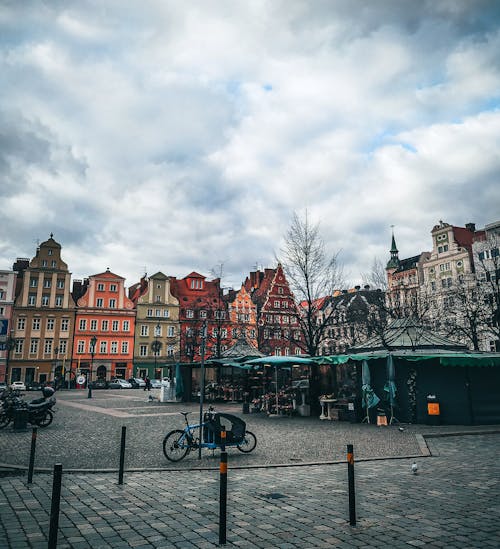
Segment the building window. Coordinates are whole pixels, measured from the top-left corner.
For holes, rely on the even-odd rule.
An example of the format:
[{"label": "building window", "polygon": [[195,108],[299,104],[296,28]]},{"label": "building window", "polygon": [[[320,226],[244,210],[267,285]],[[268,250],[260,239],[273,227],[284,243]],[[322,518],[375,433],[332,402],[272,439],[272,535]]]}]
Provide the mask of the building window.
[{"label": "building window", "polygon": [[36,302],[36,295],[34,294],[29,294],[28,299],[28,305],[33,306],[35,306]]},{"label": "building window", "polygon": [[289,317],[287,315],[283,315],[282,318],[283,323],[289,323]]},{"label": "building window", "polygon": [[119,321],[117,320],[113,320],[112,323],[112,331],[116,332],[119,331]]},{"label": "building window", "polygon": [[149,334],[149,326],[147,325],[141,325],[141,329],[140,334],[142,336],[148,336]]},{"label": "building window", "polygon": [[156,297],[156,302],[159,303],[161,302],[161,297],[162,296],[158,295]]},{"label": "building window", "polygon": [[49,279],[44,279],[44,282],[43,287],[46,288],[51,288],[51,280]]},{"label": "building window", "polygon": [[61,355],[65,355],[67,351],[67,341],[66,339],[63,339],[59,340],[59,354]]},{"label": "building window", "polygon": [[79,329],[80,331],[84,331],[86,330],[86,326],[87,322],[86,319],[80,319],[79,324]]},{"label": "building window", "polygon": [[431,281],[431,290],[434,291],[436,290],[436,283],[435,281]]},{"label": "building window", "polygon": [[48,318],[46,323],[46,327],[47,331],[53,331],[54,329],[55,323],[55,319],[53,318]]},{"label": "building window", "polygon": [[123,330],[124,332],[128,332],[130,328],[129,329],[130,324],[128,320],[124,320],[123,323]]},{"label": "building window", "polygon": [[163,312],[164,318],[169,318],[169,310],[167,309],[166,308]]},{"label": "building window", "polygon": [[109,325],[109,321],[107,320],[102,320],[101,325],[101,330],[104,331],[108,331]]},{"label": "building window", "polygon": [[103,307],[103,298],[97,298],[96,302],[96,306],[99,307]]},{"label": "building window", "polygon": [[155,316],[157,317],[161,317],[161,311],[160,309],[156,309],[155,312]]},{"label": "building window", "polygon": [[284,291],[283,287],[278,287],[278,294],[283,294],[284,292]]},{"label": "building window", "polygon": [[57,295],[55,301],[55,306],[60,307],[62,307],[63,303],[63,296]]},{"label": "building window", "polygon": [[97,321],[96,319],[92,319],[90,322],[90,330],[93,331],[97,331]]},{"label": "building window", "polygon": [[290,353],[289,350],[290,352],[289,348],[285,348],[284,352],[285,356],[289,356]]},{"label": "building window", "polygon": [[100,341],[99,352],[102,354],[106,354],[107,352],[107,341]]},{"label": "building window", "polygon": [[194,311],[189,309],[187,310],[186,311],[186,318],[194,318]]},{"label": "building window", "polygon": [[112,292],[116,292],[117,290],[117,285],[115,284],[110,284],[110,291]]},{"label": "building window", "polygon": [[109,300],[109,308],[116,308],[116,299],[113,298]]},{"label": "building window", "polygon": [[142,357],[146,357],[147,355],[147,349],[148,349],[147,345],[140,345],[139,355]]},{"label": "building window", "polygon": [[274,353],[275,356],[281,356],[282,354],[282,352],[280,348],[275,348]]},{"label": "building window", "polygon": [[16,339],[15,343],[15,347],[14,349],[15,353],[21,354],[23,351],[24,344],[24,340],[22,339]]},{"label": "building window", "polygon": [[30,344],[30,354],[37,354],[38,352],[39,339],[31,339]]},{"label": "building window", "polygon": [[295,347],[295,355],[301,355],[301,349],[297,347],[296,349]]},{"label": "building window", "polygon": [[83,340],[78,340],[77,347],[77,353],[79,353],[80,354],[85,352],[85,341]]},{"label": "building window", "polygon": [[175,327],[173,326],[168,326],[167,335],[169,337],[174,337],[175,335]]},{"label": "building window", "polygon": [[55,268],[56,266],[56,261],[54,260],[51,261],[51,266]]},{"label": "building window", "polygon": [[17,321],[17,330],[24,330],[25,328],[26,319],[24,317],[22,318],[18,318]]},{"label": "building window", "polygon": [[65,282],[64,279],[58,279],[57,282],[57,288],[60,289],[64,289],[65,284],[63,283]]},{"label": "building window", "polygon": [[63,331],[65,332],[69,330],[69,319],[65,318],[64,317],[61,321],[61,331]]},{"label": "building window", "polygon": [[153,315],[153,311],[152,309],[148,309],[147,312],[147,317],[152,317]]},{"label": "building window", "polygon": [[255,339],[256,335],[256,333],[255,329],[251,329],[250,332],[250,337],[253,339]]},{"label": "building window", "polygon": [[[264,331],[263,335],[264,339],[269,339],[270,335],[270,330],[268,329],[264,329]],[[235,335],[234,337],[236,337]]]},{"label": "building window", "polygon": [[155,326],[154,333],[155,337],[161,337],[162,329],[163,328],[159,325],[157,326]]},{"label": "building window", "polygon": [[47,306],[49,305],[49,301],[50,297],[49,295],[42,295],[42,306]]},{"label": "building window", "polygon": [[42,260],[42,267],[47,267],[47,260]]},{"label": "building window", "polygon": [[225,319],[225,311],[217,310],[215,312],[215,319]]},{"label": "building window", "polygon": [[199,317],[203,319],[206,319],[207,317],[207,311],[203,310],[202,309],[199,313]]},{"label": "building window", "polygon": [[167,348],[167,353],[166,353],[168,357],[173,357],[174,355],[174,346],[172,345],[168,345]]},{"label": "building window", "polygon": [[45,339],[44,346],[44,353],[47,354],[51,354],[52,352],[53,340],[51,339]]},{"label": "building window", "polygon": [[97,290],[100,291],[104,291],[104,284],[102,283],[98,283],[97,286]]},{"label": "building window", "polygon": [[37,287],[38,280],[36,279],[38,278],[31,278],[30,281],[30,287]]},{"label": "building window", "polygon": [[39,331],[40,329],[40,318],[33,318],[32,323],[32,330],[35,331]]},{"label": "building window", "polygon": [[52,256],[53,255],[53,251],[52,249],[48,249],[47,252],[48,252],[48,256]]},{"label": "building window", "polygon": [[128,354],[128,341],[122,341],[121,349],[121,353],[124,354]]},{"label": "building window", "polygon": [[276,308],[280,308],[281,302],[279,300],[275,300],[274,303],[274,307]]},{"label": "building window", "polygon": [[117,354],[118,352],[118,342],[116,341],[112,341],[110,345],[110,353],[113,354]]},{"label": "building window", "polygon": [[226,337],[227,339],[227,330],[226,328],[222,328],[221,331],[221,337],[225,339]]}]

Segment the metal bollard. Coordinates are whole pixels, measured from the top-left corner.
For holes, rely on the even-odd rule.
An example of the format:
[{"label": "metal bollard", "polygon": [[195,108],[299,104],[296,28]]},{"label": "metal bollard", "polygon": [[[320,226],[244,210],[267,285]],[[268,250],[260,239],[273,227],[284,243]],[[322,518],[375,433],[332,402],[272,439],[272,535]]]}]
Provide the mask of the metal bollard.
[{"label": "metal bollard", "polygon": [[29,466],[28,473],[28,484],[31,484],[33,479],[34,464],[35,458],[36,443],[37,435],[37,427],[33,427],[32,432],[31,446]]},{"label": "metal bollard", "polygon": [[57,549],[57,541],[60,506],[60,501],[62,478],[62,464],[54,464],[53,482],[50,519],[48,549]]},{"label": "metal bollard", "polygon": [[227,507],[227,453],[225,450],[226,432],[225,430],[221,432],[221,445],[220,468],[220,476],[219,519],[219,545],[223,545],[226,544]]},{"label": "metal bollard", "polygon": [[354,464],[353,445],[348,443],[347,448],[348,479],[349,505],[349,519],[351,527],[356,525],[355,491],[354,476]]},{"label": "metal bollard", "polygon": [[124,468],[125,449],[126,431],[126,426],[122,426],[121,439],[120,460],[119,473],[119,477],[118,484],[121,485],[123,484]]}]

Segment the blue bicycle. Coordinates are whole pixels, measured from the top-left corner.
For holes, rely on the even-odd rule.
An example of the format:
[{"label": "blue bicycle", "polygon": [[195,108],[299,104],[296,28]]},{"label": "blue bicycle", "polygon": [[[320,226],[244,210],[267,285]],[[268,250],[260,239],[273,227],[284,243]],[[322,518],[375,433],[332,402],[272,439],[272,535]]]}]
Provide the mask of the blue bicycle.
[{"label": "blue bicycle", "polygon": [[[163,441],[163,451],[166,458],[174,463],[181,460],[191,451],[200,447],[214,450],[221,446],[221,432],[226,431],[225,447],[235,447],[242,452],[249,453],[253,451],[257,444],[256,436],[246,429],[246,423],[238,417],[230,414],[218,413],[211,408],[204,415],[200,430],[200,424],[189,424],[187,417],[190,412],[180,412],[184,417],[186,425],[183,430],[178,429],[168,432]],[[203,440],[199,440],[201,431]]]}]

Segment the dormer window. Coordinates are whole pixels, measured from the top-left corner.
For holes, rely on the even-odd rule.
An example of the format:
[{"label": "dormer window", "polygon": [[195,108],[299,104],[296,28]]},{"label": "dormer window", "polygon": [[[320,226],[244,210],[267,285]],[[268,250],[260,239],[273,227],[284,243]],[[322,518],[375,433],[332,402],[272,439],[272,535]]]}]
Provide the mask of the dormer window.
[{"label": "dormer window", "polygon": [[191,279],[190,288],[193,289],[203,289],[203,280],[199,279]]}]

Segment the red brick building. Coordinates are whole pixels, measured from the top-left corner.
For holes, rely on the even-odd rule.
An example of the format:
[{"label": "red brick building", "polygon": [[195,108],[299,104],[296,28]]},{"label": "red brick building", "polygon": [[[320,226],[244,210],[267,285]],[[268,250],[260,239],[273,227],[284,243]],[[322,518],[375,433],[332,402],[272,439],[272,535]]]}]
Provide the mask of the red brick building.
[{"label": "red brick building", "polygon": [[257,307],[257,337],[259,350],[267,355],[286,356],[303,354],[300,346],[301,338],[301,333],[298,321],[299,313],[281,264],[278,264],[277,268],[251,272],[244,282],[244,287],[250,294]]}]

